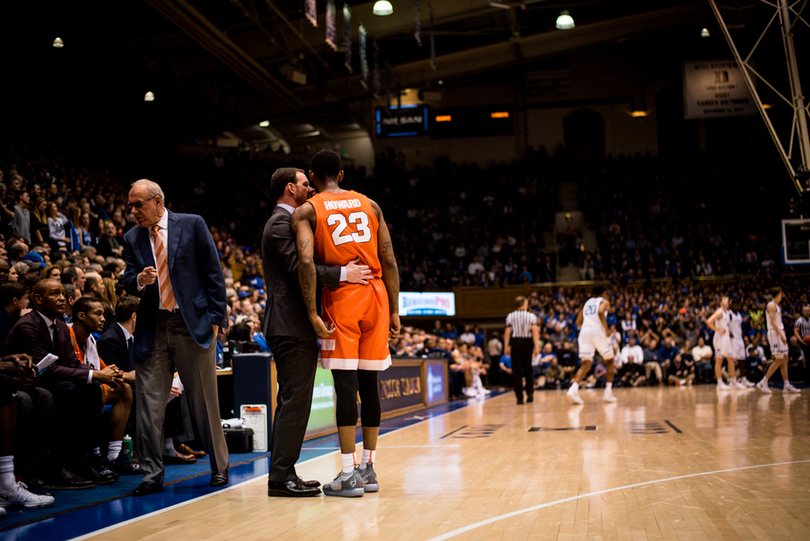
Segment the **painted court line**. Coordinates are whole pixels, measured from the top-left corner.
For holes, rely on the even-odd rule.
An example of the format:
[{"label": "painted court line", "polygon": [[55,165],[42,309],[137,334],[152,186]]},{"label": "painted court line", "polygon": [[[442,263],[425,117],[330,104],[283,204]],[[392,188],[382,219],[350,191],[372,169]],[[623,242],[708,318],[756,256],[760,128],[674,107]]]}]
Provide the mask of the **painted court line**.
[{"label": "painted court line", "polygon": [[639,483],[578,495],[546,503],[494,517],[463,527],[430,539],[427,541],[442,541],[489,524],[556,505],[585,498],[638,487],[671,481],[716,474],[770,467],[804,463],[810,463],[810,459],[804,460],[750,466],[705,472],[672,477]]}]

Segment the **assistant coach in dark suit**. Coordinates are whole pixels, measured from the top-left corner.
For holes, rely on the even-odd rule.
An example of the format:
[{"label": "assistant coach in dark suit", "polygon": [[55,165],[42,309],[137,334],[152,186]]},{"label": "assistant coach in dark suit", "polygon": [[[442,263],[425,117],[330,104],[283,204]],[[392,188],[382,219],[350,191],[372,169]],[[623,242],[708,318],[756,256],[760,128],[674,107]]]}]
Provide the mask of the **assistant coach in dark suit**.
[{"label": "assistant coach in dark suit", "polygon": [[171,213],[165,208],[163,191],[156,183],[143,179],[133,184],[128,196],[128,203],[139,225],[126,233],[123,240],[126,268],[124,280],[127,292],[141,297],[137,312],[134,348],[136,375],[137,434],[136,447],[144,474],[143,482],[132,494],[138,496],[161,492],[164,476],[161,427],[175,369],[183,382],[199,435],[210,456],[212,475],[210,485],[216,487],[228,485],[228,452],[220,422],[214,345],[218,329],[226,317],[226,287],[217,252],[204,220],[200,216]]},{"label": "assistant coach in dark suit", "polygon": [[[263,331],[274,357],[278,384],[277,405],[272,426],[271,455],[267,495],[298,497],[319,495],[318,481],[304,481],[297,475],[294,467],[299,457],[312,403],[313,388],[319,350],[316,335],[307,315],[303,297],[298,282],[298,260],[294,236],[290,223],[293,211],[315,193],[302,169],[283,168],[276,171],[271,178],[271,194],[277,204],[263,230],[262,251],[264,275],[268,295]],[[341,281],[364,283],[371,273],[366,266],[355,261],[344,267],[317,267],[319,286],[339,287]]]}]

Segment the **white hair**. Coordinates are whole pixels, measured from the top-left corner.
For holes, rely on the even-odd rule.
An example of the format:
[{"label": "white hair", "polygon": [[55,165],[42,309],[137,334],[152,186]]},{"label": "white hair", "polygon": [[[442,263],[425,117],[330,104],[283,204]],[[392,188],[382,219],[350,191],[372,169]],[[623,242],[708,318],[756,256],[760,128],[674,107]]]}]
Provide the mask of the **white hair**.
[{"label": "white hair", "polygon": [[145,185],[148,197],[160,196],[161,202],[165,205],[165,197],[163,192],[160,186],[156,183],[148,179],[141,179],[132,183],[131,188],[135,188],[137,186]]}]

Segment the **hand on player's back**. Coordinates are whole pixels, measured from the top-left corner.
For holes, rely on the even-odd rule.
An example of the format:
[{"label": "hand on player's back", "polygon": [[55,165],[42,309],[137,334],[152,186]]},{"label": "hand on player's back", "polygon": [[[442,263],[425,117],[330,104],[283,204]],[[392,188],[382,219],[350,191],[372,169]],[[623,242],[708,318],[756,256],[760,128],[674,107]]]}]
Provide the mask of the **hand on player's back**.
[{"label": "hand on player's back", "polygon": [[356,258],[346,265],[346,281],[355,284],[367,284],[369,279],[373,276],[368,266],[360,263],[360,258]]}]

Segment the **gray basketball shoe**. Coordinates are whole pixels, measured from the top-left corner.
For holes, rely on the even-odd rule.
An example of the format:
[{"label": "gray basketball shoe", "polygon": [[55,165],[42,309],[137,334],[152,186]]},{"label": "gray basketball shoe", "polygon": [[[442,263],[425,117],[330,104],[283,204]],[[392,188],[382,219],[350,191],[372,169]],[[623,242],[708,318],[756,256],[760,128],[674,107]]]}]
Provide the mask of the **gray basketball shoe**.
[{"label": "gray basketball shoe", "polygon": [[378,481],[375,470],[374,471],[373,463],[369,462],[364,470],[360,470],[360,474],[363,486],[365,492],[375,492],[379,491],[379,486]]},{"label": "gray basketball shoe", "polygon": [[347,479],[342,479],[342,473],[339,473],[335,479],[331,483],[323,485],[322,489],[324,494],[328,496],[351,497],[358,497],[363,496],[364,492],[363,483],[359,472],[356,468]]}]

